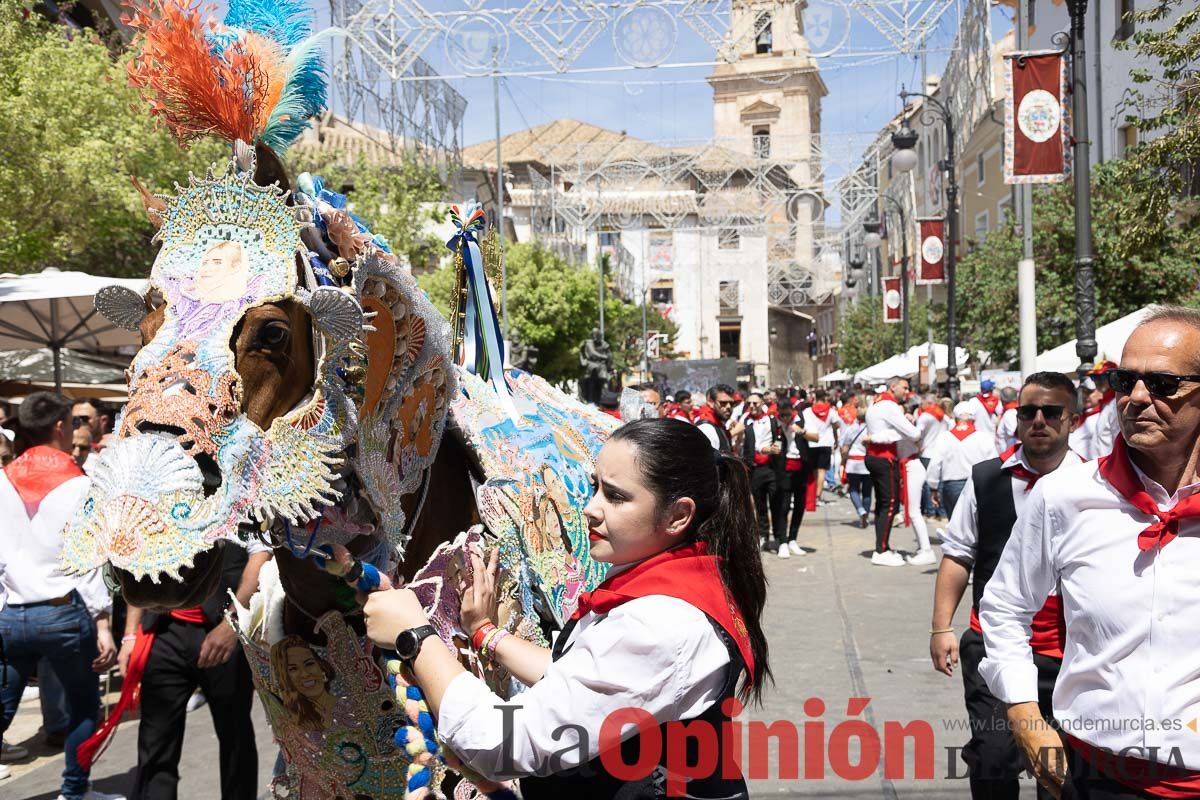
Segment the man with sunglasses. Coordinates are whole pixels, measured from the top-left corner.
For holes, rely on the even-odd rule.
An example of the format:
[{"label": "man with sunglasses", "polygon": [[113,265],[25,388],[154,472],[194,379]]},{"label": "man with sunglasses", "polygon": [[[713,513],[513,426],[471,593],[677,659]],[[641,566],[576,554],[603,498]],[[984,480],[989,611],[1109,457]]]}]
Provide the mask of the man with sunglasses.
[{"label": "man with sunglasses", "polygon": [[[1005,723],[1006,705],[990,692],[978,669],[985,652],[977,610],[982,596],[1035,483],[1064,464],[1078,464],[1082,460],[1067,447],[1072,425],[1075,394],[1073,382],[1063,373],[1045,372],[1030,374],[1021,389],[1015,410],[1017,443],[998,457],[975,464],[943,536],[943,555],[935,587],[929,651],[935,670],[951,677],[961,658],[966,709],[971,723],[971,737],[962,752],[969,769],[972,798],[1019,798],[1018,775],[1022,769],[1021,754]],[[1045,714],[1050,715],[1050,695],[1061,663],[1062,643],[1059,633],[1060,610],[1057,596],[1053,594],[1032,621],[1032,635],[1028,638],[1037,670],[1038,699]],[[951,622],[974,569],[971,622],[959,643]]]},{"label": "man with sunglasses", "polygon": [[92,443],[98,443],[106,431],[111,419],[110,415],[106,413],[100,401],[93,399],[84,399],[75,402],[72,407],[72,424],[75,429],[86,427],[90,430]]},{"label": "man with sunglasses", "polygon": [[[1196,644],[1200,639],[1200,593],[1195,590],[1200,560],[1200,362],[1200,311],[1162,306],[1148,315],[1127,340],[1119,367],[1108,372],[1122,429],[1109,456],[1059,471],[1037,484],[981,601],[980,614],[987,654],[980,668],[991,690],[1005,703],[1012,730],[1040,782],[1078,798],[1200,797],[1200,739],[1193,729],[1200,689]],[[1038,706],[1037,672],[1025,637],[1031,620],[1056,586],[1061,596],[1066,634],[1063,663],[1054,693],[1053,712],[1061,730],[1049,727]],[[1066,779],[1053,755],[1066,746]]]},{"label": "man with sunglasses", "polygon": [[718,384],[708,389],[706,396],[706,403],[698,408],[695,415],[695,424],[709,440],[715,450],[726,454],[732,452],[732,437],[741,433],[742,427],[740,423],[736,423],[734,429],[730,429],[728,425],[735,403],[733,388],[725,384]]}]

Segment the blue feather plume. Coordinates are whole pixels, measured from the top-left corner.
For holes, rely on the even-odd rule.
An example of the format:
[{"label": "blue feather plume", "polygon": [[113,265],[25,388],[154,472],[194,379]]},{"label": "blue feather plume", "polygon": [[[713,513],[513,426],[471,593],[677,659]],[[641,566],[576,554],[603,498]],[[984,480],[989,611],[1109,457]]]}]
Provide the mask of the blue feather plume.
[{"label": "blue feather plume", "polygon": [[228,10],[224,22],[226,26],[256,33],[276,41],[289,50],[302,42],[311,35],[311,16],[305,0],[230,0]]}]

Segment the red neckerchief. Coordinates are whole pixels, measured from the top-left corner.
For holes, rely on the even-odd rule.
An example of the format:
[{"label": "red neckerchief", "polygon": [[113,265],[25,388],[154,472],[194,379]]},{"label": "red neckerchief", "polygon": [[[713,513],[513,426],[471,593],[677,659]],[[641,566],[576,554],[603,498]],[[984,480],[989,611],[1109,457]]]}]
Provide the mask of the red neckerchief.
[{"label": "red neckerchief", "polygon": [[33,517],[43,499],[52,491],[70,479],[85,475],[69,454],[45,445],[38,445],[30,448],[4,468],[5,474],[25,505],[27,514]]},{"label": "red neckerchief", "polygon": [[939,421],[944,420],[945,412],[939,405],[930,404],[925,406],[921,409],[923,413],[929,414]]},{"label": "red neckerchief", "polygon": [[1074,428],[1077,429],[1083,426],[1083,425],[1088,418],[1098,414],[1115,398],[1115,390],[1109,389],[1103,395],[1099,404],[1089,409],[1084,410],[1077,418]]},{"label": "red neckerchief", "polygon": [[854,424],[857,420],[857,405],[853,403],[847,403],[838,409],[839,417],[848,425]]},{"label": "red neckerchief", "polygon": [[711,406],[705,404],[695,410],[693,420],[697,423],[703,421],[708,422],[717,427],[723,427],[723,423],[718,420]]},{"label": "red neckerchief", "polygon": [[778,404],[775,402],[771,402],[767,407],[767,413],[772,416],[776,416],[778,409]]},{"label": "red neckerchief", "polygon": [[973,422],[969,421],[958,421],[949,431],[961,442],[975,432],[975,427]]},{"label": "red neckerchief", "polygon": [[828,419],[831,408],[830,404],[826,402],[816,402],[810,407],[816,417],[822,422],[824,422]]},{"label": "red neckerchief", "polygon": [[[1021,480],[1026,482],[1025,493],[1030,492],[1035,484],[1042,475],[1031,471],[1025,467],[1022,463],[1018,462],[1011,467],[1006,468],[1010,475]],[[1016,454],[1020,448],[1020,445],[1014,445],[1010,447],[999,456],[1002,464],[1007,461]]]},{"label": "red neckerchief", "polygon": [[876,395],[875,403],[886,401],[897,402],[895,396],[889,391],[885,391]]},{"label": "red neckerchief", "polygon": [[757,421],[761,419],[766,416],[763,412],[761,406],[758,409],[757,413],[752,412],[747,414],[747,418],[753,421]]},{"label": "red neckerchief", "polygon": [[1003,405],[1003,410],[1006,412],[1013,409],[1017,408],[1019,404],[1016,400]]},{"label": "red neckerchief", "polygon": [[1140,532],[1138,536],[1138,548],[1143,551],[1153,548],[1156,544],[1163,547],[1178,536],[1180,519],[1200,516],[1200,494],[1195,494],[1181,500],[1170,511],[1161,511],[1148,493],[1134,470],[1129,454],[1127,445],[1122,435],[1117,435],[1111,455],[1099,458],[1099,474],[1127,501],[1142,513],[1157,518],[1155,522]]},{"label": "red neckerchief", "polygon": [[705,542],[694,542],[669,549],[607,579],[594,590],[582,594],[571,620],[577,620],[590,611],[599,614],[605,614],[628,601],[647,596],[662,595],[682,600],[702,611],[722,627],[735,643],[746,667],[749,682],[754,674],[754,659],[745,623],[720,575],[718,557],[707,555]]},{"label": "red neckerchief", "polygon": [[999,397],[989,393],[988,394],[980,393],[976,398],[983,404],[989,415],[994,415],[1000,401]]}]

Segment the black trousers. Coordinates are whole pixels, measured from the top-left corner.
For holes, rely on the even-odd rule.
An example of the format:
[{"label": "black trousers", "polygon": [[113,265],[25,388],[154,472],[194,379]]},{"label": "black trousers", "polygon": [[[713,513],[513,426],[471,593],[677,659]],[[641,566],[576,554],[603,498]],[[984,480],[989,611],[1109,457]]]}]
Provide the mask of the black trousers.
[{"label": "black trousers", "polygon": [[759,535],[765,539],[772,535],[772,522],[776,523],[774,528],[782,530],[781,519],[783,513],[781,506],[781,495],[778,484],[776,470],[768,465],[760,465],[752,468],[751,479],[751,489],[757,518]]},{"label": "black trousers", "polygon": [[[977,669],[985,654],[983,635],[969,628],[960,639],[960,661],[964,686],[964,694],[972,735],[961,753],[970,770],[970,787],[973,800],[1018,800],[1020,793],[1018,776],[1025,768],[1024,757],[1010,731],[1006,713],[1007,705],[992,694]],[[1038,670],[1039,706],[1044,717],[1052,720],[1052,693],[1061,664],[1059,660],[1034,653],[1034,660]],[[1037,791],[1038,800],[1050,800],[1051,795],[1039,785]]]},{"label": "black trousers", "polygon": [[784,543],[784,521],[787,520],[786,542],[795,541],[805,513],[807,485],[811,470],[804,468],[798,471],[782,473],[779,492],[780,496],[780,512],[775,523],[775,537],[778,545]]},{"label": "black trousers", "polygon": [[201,645],[208,631],[205,626],[165,618],[159,624],[143,677],[141,692],[141,721],[138,733],[138,763],[130,800],[176,800],[179,779],[179,764],[184,738],[188,700],[197,686],[204,692],[219,742],[220,796],[223,800],[253,800],[257,795],[257,751],[251,714],[253,689],[249,665],[239,645],[226,664],[206,669],[196,667]]},{"label": "black trousers", "polygon": [[890,531],[893,518],[898,508],[900,497],[900,479],[898,462],[875,456],[867,455],[863,462],[870,475],[875,496],[875,514],[876,552],[884,552],[889,549]]},{"label": "black trousers", "polygon": [[1155,796],[1135,790],[1101,773],[1093,766],[1089,764],[1068,743],[1067,748],[1068,770],[1062,793],[1062,800],[1158,800]]}]

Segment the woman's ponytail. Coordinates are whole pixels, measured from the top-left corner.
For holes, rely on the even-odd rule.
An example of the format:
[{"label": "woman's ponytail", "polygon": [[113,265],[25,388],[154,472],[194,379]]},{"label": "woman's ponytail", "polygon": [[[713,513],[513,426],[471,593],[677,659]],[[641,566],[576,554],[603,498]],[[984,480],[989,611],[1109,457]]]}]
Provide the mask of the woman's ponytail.
[{"label": "woman's ponytail", "polygon": [[698,528],[698,538],[709,543],[710,551],[718,557],[723,581],[746,622],[755,666],[754,674],[743,688],[743,701],[750,696],[761,703],[764,682],[771,675],[768,660],[768,645],[761,626],[761,617],[766,601],[766,579],[762,564],[748,471],[744,463],[732,455],[722,454],[718,462],[718,484],[716,505],[712,515]]},{"label": "woman's ponytail", "polygon": [[714,451],[707,437],[691,424],[675,419],[643,419],[628,424],[615,431],[611,439],[630,441],[637,449],[637,461],[647,483],[658,498],[659,508],[665,508],[680,498],[689,497],[696,502],[696,514],[689,539],[707,542],[710,554],[718,556],[722,580],[745,623],[755,664],[754,672],[742,687],[742,698],[761,702],[764,685],[771,677],[766,638],[760,621],[766,600],[766,581],[759,550],[758,535],[747,468],[738,458]]}]

